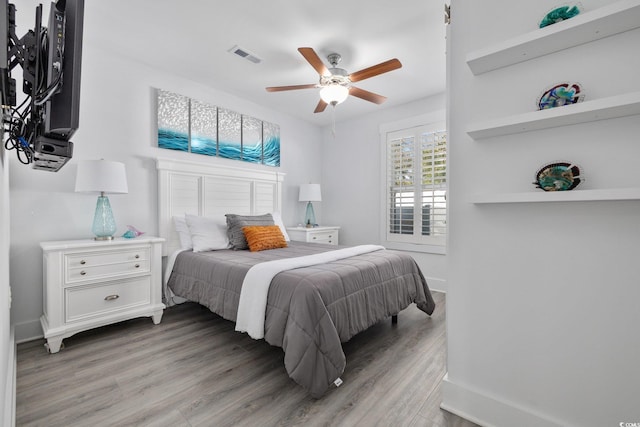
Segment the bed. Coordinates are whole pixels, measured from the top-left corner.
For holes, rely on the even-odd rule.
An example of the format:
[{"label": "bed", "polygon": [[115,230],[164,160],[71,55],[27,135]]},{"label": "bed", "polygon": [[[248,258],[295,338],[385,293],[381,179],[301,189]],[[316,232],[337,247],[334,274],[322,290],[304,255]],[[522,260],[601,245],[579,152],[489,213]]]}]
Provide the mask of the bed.
[{"label": "bed", "polygon": [[[224,318],[237,323],[236,330],[248,312],[258,312],[254,316],[262,322],[259,328],[268,344],[283,348],[285,368],[290,377],[316,398],[322,397],[333,383],[338,384],[347,363],[341,344],[372,325],[398,313],[412,303],[429,315],[436,307],[425,279],[412,257],[404,253],[373,246],[336,249],[336,246],[288,241],[287,247],[256,252],[226,249],[200,252],[182,250],[173,222],[173,217],[187,214],[205,217],[218,217],[231,212],[243,215],[253,215],[280,211],[283,174],[273,170],[234,168],[158,159],[160,213],[159,218],[160,234],[167,239],[165,251],[170,267],[166,275],[167,293],[183,300],[195,301]],[[296,268],[275,271],[265,294],[264,313],[246,307],[249,272],[270,265],[288,264],[297,263]]]}]

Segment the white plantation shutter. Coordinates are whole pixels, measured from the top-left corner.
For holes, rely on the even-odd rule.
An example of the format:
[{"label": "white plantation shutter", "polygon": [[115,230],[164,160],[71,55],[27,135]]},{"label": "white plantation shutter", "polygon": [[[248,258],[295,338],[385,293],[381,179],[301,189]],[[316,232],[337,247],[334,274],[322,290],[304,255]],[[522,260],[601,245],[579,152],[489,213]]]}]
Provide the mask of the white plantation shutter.
[{"label": "white plantation shutter", "polygon": [[444,246],[446,239],[446,214],[447,138],[446,131],[428,125],[387,133],[387,195],[386,199],[387,227],[387,241]]},{"label": "white plantation shutter", "polygon": [[414,219],[413,213],[414,207],[415,173],[414,169],[415,147],[415,138],[412,136],[401,136],[388,142],[389,156],[388,154],[389,164],[388,173],[390,190],[388,196],[390,200],[388,204],[389,218],[389,232],[395,234],[413,235]]}]

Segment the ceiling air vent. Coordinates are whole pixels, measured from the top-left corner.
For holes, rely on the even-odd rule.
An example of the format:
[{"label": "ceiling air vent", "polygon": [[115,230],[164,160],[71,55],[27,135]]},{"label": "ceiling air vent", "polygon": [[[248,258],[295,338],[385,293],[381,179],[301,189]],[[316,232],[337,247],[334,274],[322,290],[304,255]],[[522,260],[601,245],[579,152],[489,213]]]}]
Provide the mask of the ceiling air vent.
[{"label": "ceiling air vent", "polygon": [[262,60],[252,53],[247,50],[236,45],[229,50],[229,52],[233,53],[251,62],[256,63],[256,64],[261,62]]}]

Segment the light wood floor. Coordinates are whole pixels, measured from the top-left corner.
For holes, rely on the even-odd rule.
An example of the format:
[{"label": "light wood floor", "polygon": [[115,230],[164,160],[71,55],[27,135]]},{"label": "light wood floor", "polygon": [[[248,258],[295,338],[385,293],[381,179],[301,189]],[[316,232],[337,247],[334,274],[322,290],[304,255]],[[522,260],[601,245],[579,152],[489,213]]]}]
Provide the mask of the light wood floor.
[{"label": "light wood floor", "polygon": [[445,314],[444,293],[433,293],[438,305],[431,319],[413,305],[400,313],[397,326],[389,320],[378,324],[343,345],[347,360],[343,386],[331,389],[322,399],[312,399],[288,377],[284,368],[282,350],[234,331],[235,325],[190,302],[166,310],[161,325],[154,325],[149,318],[136,319],[78,334],[64,340],[65,347],[57,354],[47,354],[42,340],[19,344],[17,356],[17,426],[192,426],[448,426],[471,427],[476,425],[440,409],[440,384],[445,372]]}]

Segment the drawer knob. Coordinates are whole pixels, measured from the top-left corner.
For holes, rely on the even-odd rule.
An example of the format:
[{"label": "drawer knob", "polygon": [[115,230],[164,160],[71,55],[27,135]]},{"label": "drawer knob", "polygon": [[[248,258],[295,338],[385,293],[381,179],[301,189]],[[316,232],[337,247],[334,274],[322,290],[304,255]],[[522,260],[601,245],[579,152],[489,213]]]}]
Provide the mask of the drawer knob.
[{"label": "drawer knob", "polygon": [[81,265],[85,265],[86,263],[86,261],[85,260],[81,260],[80,263]]},{"label": "drawer knob", "polygon": [[139,259],[140,257],[139,253],[138,255],[137,253],[135,256],[135,259]]},{"label": "drawer knob", "polygon": [[110,301],[115,300],[119,298],[119,295],[115,294],[111,295],[109,295],[104,298],[105,301]]},{"label": "drawer knob", "polygon": [[314,240],[318,238],[315,236],[312,237]]},{"label": "drawer knob", "polygon": [[135,264],[135,268],[139,268],[140,266],[140,264]]},{"label": "drawer knob", "polygon": [[87,274],[86,271],[85,272],[84,270],[80,272],[80,276],[81,275],[83,276]]}]

